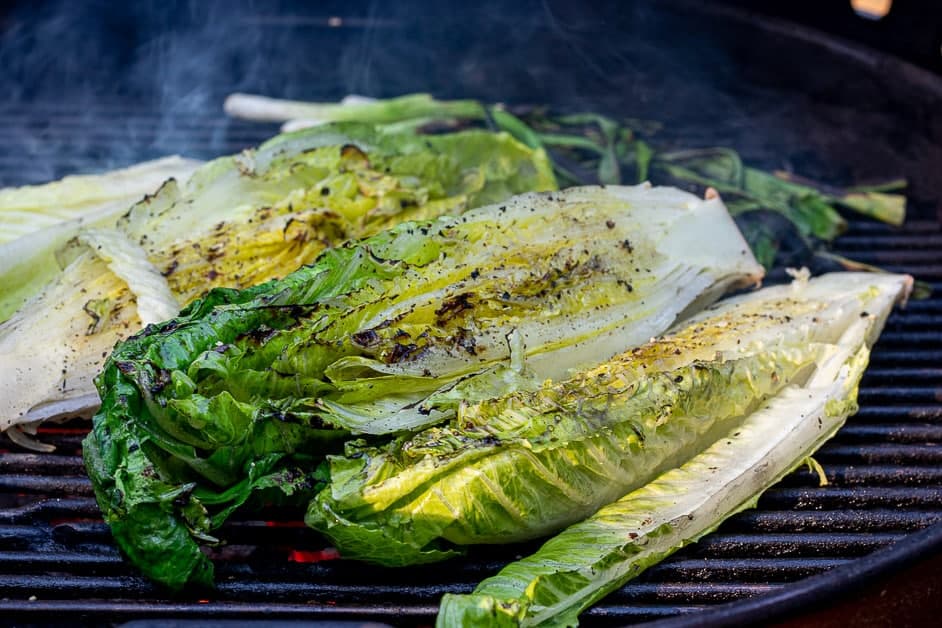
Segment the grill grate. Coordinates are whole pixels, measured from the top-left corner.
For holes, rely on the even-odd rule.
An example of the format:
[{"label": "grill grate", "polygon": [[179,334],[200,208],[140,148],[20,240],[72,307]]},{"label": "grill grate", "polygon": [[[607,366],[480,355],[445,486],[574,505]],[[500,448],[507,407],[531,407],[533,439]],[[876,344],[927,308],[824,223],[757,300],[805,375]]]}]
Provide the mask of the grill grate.
[{"label": "grill grate", "polygon": [[[227,120],[216,110],[226,93],[237,90],[301,97],[335,98],[353,90],[384,95],[429,89],[444,97],[473,97],[510,102],[555,102],[570,107],[670,121],[660,140],[688,146],[735,145],[754,163],[836,182],[862,182],[888,174],[908,177],[915,216],[901,230],[858,220],[839,241],[842,255],[914,275],[932,285],[935,296],[891,316],[860,389],[861,410],[818,455],[831,483],[819,488],[816,475],[800,469],[764,495],[756,509],[731,518],[719,530],[654,567],[586,613],[585,624],[616,625],[695,613],[728,602],[807,589],[806,577],[855,564],[885,548],[904,547],[942,517],[942,235],[939,220],[942,126],[938,125],[942,82],[885,55],[719,3],[633,3],[617,16],[569,14],[561,3],[520,3],[520,9],[484,2],[479,13],[414,11],[406,2],[388,14],[404,27],[364,32],[354,19],[344,29],[313,25],[302,16],[266,19],[226,2],[211,22],[235,25],[230,45],[197,28],[178,38],[156,38],[158,57],[134,57],[154,77],[155,91],[110,71],[129,61],[95,57],[81,51],[120,51],[122,27],[107,30],[108,46],[95,47],[97,12],[89,20],[57,20],[66,30],[42,29],[19,15],[0,13],[1,53],[8,104],[0,105],[0,186],[36,183],[91,169],[118,167],[172,153],[207,159],[257,144],[275,133],[278,127]],[[394,571],[337,561],[293,511],[265,513],[273,522],[244,517],[227,523],[221,534],[230,543],[216,555],[219,587],[212,595],[170,597],[136,573],[120,556],[99,516],[79,454],[85,427],[79,422],[45,430],[41,438],[58,446],[54,455],[28,455],[0,438],[0,614],[7,622],[109,625],[126,619],[351,619],[428,624],[444,591],[462,592],[537,545],[474,549],[466,559]],[[145,42],[162,32],[129,26],[126,38]],[[55,48],[55,63],[45,63],[44,45]],[[214,52],[205,59],[191,43]],[[152,18],[150,27],[174,23]],[[753,614],[740,623],[760,623]]]},{"label": "grill grate", "polygon": [[[3,450],[0,459],[0,611],[7,617],[32,621],[61,618],[64,611],[88,621],[114,621],[144,616],[171,618],[366,618],[375,620],[429,622],[443,592],[469,591],[477,581],[499,569],[509,555],[521,555],[535,548],[533,544],[501,548],[477,548],[466,558],[451,563],[390,571],[329,559],[334,555],[300,523],[300,513],[280,511],[268,522],[244,518],[227,523],[221,534],[230,544],[217,551],[218,590],[204,599],[170,597],[138,575],[122,560],[100,518],[79,455],[84,426],[77,424],[45,429],[44,438],[59,447],[52,456]],[[812,473],[797,470],[761,499],[758,509],[735,516],[699,544],[684,549],[613,594],[586,614],[586,623],[613,624],[670,617],[778,590],[794,581],[823,572],[890,545],[913,532],[942,521],[942,402],[942,340],[934,331],[942,320],[942,298],[935,296],[891,316],[860,390],[861,411],[817,455],[831,483],[819,488]],[[900,248],[908,252],[903,270],[928,279],[939,293],[936,245],[942,238],[937,224],[917,222],[898,230],[854,222],[840,252],[876,261]]]},{"label": "grill grate", "polygon": [[[932,285],[935,296],[891,316],[860,389],[861,410],[817,456],[831,483],[819,488],[815,474],[798,470],[764,495],[757,509],[733,517],[716,532],[651,569],[586,613],[586,623],[615,624],[670,617],[781,590],[794,581],[851,563],[942,520],[942,270],[942,229],[927,211],[899,230],[858,220],[839,241],[840,253],[861,261],[912,274]],[[429,623],[442,593],[467,591],[514,556],[535,549],[535,544],[498,548],[475,548],[467,558],[450,563],[391,571],[334,560],[314,534],[300,524],[300,512],[277,512],[269,522],[244,518],[229,522],[220,534],[230,543],[216,553],[219,589],[206,599],[168,596],[129,568],[114,546],[97,510],[80,458],[82,423],[44,429],[43,439],[59,447],[53,455],[28,454],[0,442],[0,613],[10,621],[107,623],[146,616],[166,618],[349,618]],[[762,40],[748,46],[748,35],[736,31],[743,50],[749,50],[761,77],[780,77],[774,108],[757,92],[737,93],[737,105],[752,112],[732,116],[725,98],[704,99],[691,75],[672,65],[651,64],[653,81],[642,75],[608,84],[594,76],[573,91],[593,103],[612,91],[620,111],[628,98],[634,107],[654,106],[651,116],[666,119],[681,117],[661,106],[694,101],[722,105],[720,116],[707,106],[702,119],[674,129],[685,142],[741,145],[779,165],[783,155],[814,154],[809,174],[824,167],[828,178],[865,179],[874,165],[909,175],[924,209],[939,198],[933,170],[938,159],[937,131],[918,132],[911,121],[930,120],[937,107],[933,91],[919,82],[909,86],[915,96],[886,100],[891,90],[855,61],[839,63],[827,55],[835,69],[851,63],[839,85],[862,89],[845,104],[831,88],[835,74],[818,54],[812,64],[784,51],[822,51],[803,41],[798,48],[778,31],[749,21],[747,30]],[[83,109],[68,99],[0,107],[0,186],[34,183],[93,168],[117,167],[175,152],[202,159],[235,152],[268,139],[278,128],[226,119],[216,112],[180,112],[171,116],[124,102],[95,101]],[[514,86],[538,103],[551,100],[541,86],[549,81],[491,76],[492,65],[478,72],[512,103]],[[789,86],[789,71],[773,71],[780,58],[802,69],[803,80],[813,81],[819,68],[827,76],[814,99],[805,99],[807,85]],[[452,80],[474,93],[474,79],[442,62]],[[538,77],[566,75],[565,63],[537,74],[538,60],[521,64]],[[867,128],[866,150],[838,130]],[[644,29],[617,37],[633,44],[658,24],[644,21]],[[292,82],[304,83],[304,67],[291,66]],[[770,132],[758,143],[749,140],[757,127]],[[715,32],[699,23],[684,35]],[[376,58],[378,76],[390,68],[378,65],[396,54]],[[848,172],[827,170],[830,164],[841,164]],[[869,80],[864,89],[850,79]],[[689,98],[653,97],[665,93]]]}]

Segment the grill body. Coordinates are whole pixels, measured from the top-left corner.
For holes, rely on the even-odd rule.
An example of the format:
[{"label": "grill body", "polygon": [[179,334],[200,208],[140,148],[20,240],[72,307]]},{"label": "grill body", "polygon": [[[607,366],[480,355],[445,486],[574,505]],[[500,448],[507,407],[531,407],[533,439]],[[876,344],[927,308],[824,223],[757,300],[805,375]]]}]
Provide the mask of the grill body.
[{"label": "grill body", "polygon": [[[645,572],[584,615],[587,626],[668,619],[673,625],[707,621],[717,624],[773,617],[806,603],[826,602],[821,592],[853,578],[906,566],[911,559],[942,549],[942,80],[904,63],[780,21],[768,20],[736,9],[701,9],[684,2],[635,7],[604,28],[632,45],[600,39],[597,16],[573,22],[566,15],[542,15],[543,23],[491,24],[494,41],[504,31],[523,31],[531,38],[527,49],[446,46],[429,30],[430,46],[441,45],[442,57],[429,62],[424,52],[404,42],[429,24],[392,15],[376,29],[353,21],[349,28],[334,29],[318,16],[295,16],[289,21],[243,12],[244,23],[296,43],[313,36],[323,42],[311,55],[318,63],[330,58],[328,46],[345,49],[387,32],[386,54],[369,57],[376,84],[299,64],[294,82],[272,70],[282,89],[261,79],[212,81],[204,101],[175,110],[171,129],[159,99],[114,96],[93,101],[79,112],[73,103],[44,97],[41,89],[17,103],[0,106],[0,134],[8,148],[0,155],[0,185],[22,184],[179,151],[203,158],[236,151],[272,136],[276,127],[226,120],[218,110],[224,93],[234,88],[332,99],[358,87],[375,87],[375,94],[434,89],[438,95],[551,103],[669,121],[661,138],[696,145],[735,145],[751,163],[837,182],[866,181],[879,175],[906,176],[911,182],[910,220],[900,229],[854,220],[837,251],[858,260],[907,273],[927,282],[935,289],[929,298],[891,316],[860,391],[861,411],[816,456],[831,483],[821,488],[815,475],[801,469],[764,495],[757,509],[732,517],[717,532]],[[535,545],[472,549],[467,557],[444,565],[388,570],[335,560],[322,541],[300,523],[300,512],[246,513],[227,524],[220,534],[228,544],[216,552],[218,590],[172,597],[141,577],[118,554],[93,499],[79,453],[86,428],[80,422],[43,430],[42,438],[58,450],[50,456],[25,453],[8,444],[0,451],[0,612],[7,619],[35,623],[108,623],[134,619],[346,619],[425,625],[445,592],[467,592],[511,558],[535,550]],[[666,42],[688,38],[689,49],[662,56]],[[465,24],[454,37],[460,42],[476,41]],[[401,72],[394,62],[429,72]],[[316,76],[322,88],[303,90]]]}]

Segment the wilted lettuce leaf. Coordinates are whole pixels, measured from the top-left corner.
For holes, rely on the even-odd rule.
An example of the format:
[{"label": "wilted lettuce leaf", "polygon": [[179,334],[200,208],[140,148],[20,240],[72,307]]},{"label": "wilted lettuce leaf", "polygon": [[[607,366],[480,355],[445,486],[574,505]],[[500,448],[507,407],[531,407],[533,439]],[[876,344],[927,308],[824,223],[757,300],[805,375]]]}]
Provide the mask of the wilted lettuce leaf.
[{"label": "wilted lettuce leaf", "polygon": [[[250,492],[262,478],[296,466],[300,455],[311,472],[318,456],[341,452],[350,432],[394,433],[448,420],[470,398],[538,386],[542,380],[607,358],[621,347],[634,346],[666,328],[684,309],[706,306],[731,284],[754,282],[762,273],[719,200],[705,201],[678,191],[640,186],[636,188],[591,188],[522,197],[450,218],[401,225],[360,242],[326,251],[316,262],[283,278],[243,291],[216,289],[184,310],[178,318],[152,326],[115,349],[99,382],[103,404],[84,447],[97,498],[120,544],[147,574],[175,587],[209,572],[198,546],[243,494],[207,500],[205,491],[226,495],[236,485]],[[148,529],[150,517],[133,514],[140,508],[161,514],[159,535]],[[157,563],[162,542],[173,545]],[[689,247],[694,239],[704,240],[696,252]]]},{"label": "wilted lettuce leaf", "polygon": [[[245,288],[284,275],[316,259],[323,250],[347,240],[368,236],[400,222],[453,214],[525,191],[555,189],[555,182],[544,153],[531,150],[505,134],[473,131],[421,138],[410,132],[388,132],[366,125],[349,123],[320,127],[277,137],[256,150],[214,160],[197,169],[185,184],[169,180],[153,195],[132,206],[113,227],[112,241],[123,241],[138,250],[135,257],[148,262],[175,301],[183,306],[215,287]],[[0,325],[0,430],[14,423],[48,418],[42,407],[63,399],[88,398],[94,407],[93,377],[116,341],[125,338],[150,321],[138,308],[145,300],[111,262],[107,263],[78,228],[76,243],[59,253],[53,281],[35,287],[38,294]],[[87,313],[89,304],[107,304],[108,316],[93,321]]]},{"label": "wilted lettuce leaf", "polygon": [[[728,515],[753,506],[761,493],[802,462],[840,427],[846,417],[856,411],[857,385],[867,363],[869,344],[874,341],[895,301],[906,296],[912,278],[890,275],[843,274],[826,276],[802,285],[763,290],[726,306],[692,324],[706,330],[721,317],[730,324],[726,333],[731,337],[739,335],[735,313],[746,314],[748,306],[762,305],[779,313],[778,320],[760,332],[775,346],[779,333],[787,345],[805,336],[781,328],[814,325],[820,328],[804,339],[817,341],[813,371],[781,388],[775,395],[722,434],[705,451],[607,506],[548,541],[534,554],[511,564],[478,585],[471,595],[445,595],[438,620],[438,626],[575,626],[581,611],[676,550],[715,529]],[[817,301],[823,307],[801,308],[801,301]],[[766,354],[769,349],[753,347]]]}]

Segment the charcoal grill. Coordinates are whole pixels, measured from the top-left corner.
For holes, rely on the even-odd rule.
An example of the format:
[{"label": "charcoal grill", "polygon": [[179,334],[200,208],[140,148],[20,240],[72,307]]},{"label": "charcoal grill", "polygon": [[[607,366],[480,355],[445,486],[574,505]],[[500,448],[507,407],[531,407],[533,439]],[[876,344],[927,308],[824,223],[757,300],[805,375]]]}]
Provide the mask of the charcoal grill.
[{"label": "charcoal grill", "polygon": [[[252,40],[268,71],[234,78],[248,55],[226,46],[205,58],[206,90],[166,114],[167,92],[137,84],[66,98],[51,97],[57,75],[35,84],[26,82],[27,68],[12,68],[7,79],[20,87],[18,101],[0,106],[0,185],[28,183],[81,170],[121,165],[176,151],[205,159],[258,143],[276,132],[275,127],[225,120],[218,109],[226,93],[237,89],[298,97],[333,99],[353,90],[384,94],[433,89],[440,96],[467,96],[592,109],[670,121],[662,136],[692,145],[724,144],[738,147],[750,162],[841,183],[898,175],[910,178],[910,220],[899,230],[857,219],[839,242],[839,253],[915,276],[932,285],[935,295],[891,316],[860,390],[861,411],[817,455],[831,483],[821,488],[810,471],[798,470],[764,495],[757,509],[733,517],[715,533],[654,567],[586,613],[585,624],[606,625],[662,620],[670,625],[752,623],[786,616],[942,551],[942,176],[942,77],[807,27],[752,14],[731,5],[706,9],[684,2],[633,5],[607,20],[550,4],[505,10],[498,21],[491,3],[461,22],[444,14],[418,16],[402,8],[378,21],[375,7],[339,28],[324,15],[262,14],[245,7],[215,16],[261,35]],[[473,549],[466,558],[448,563],[393,571],[335,560],[335,553],[300,523],[300,513],[286,510],[240,515],[221,530],[229,545],[217,550],[218,590],[172,597],[142,578],[121,558],[99,516],[79,455],[85,425],[75,422],[42,430],[41,438],[58,446],[54,454],[25,453],[9,443],[0,446],[0,617],[26,623],[117,623],[133,619],[341,619],[429,624],[443,592],[464,592],[534,545]],[[286,48],[299,62],[288,72],[276,53]],[[359,59],[369,67],[351,76],[324,68],[354,69]],[[206,32],[187,23],[196,41]],[[337,50],[359,50],[349,59]]]}]

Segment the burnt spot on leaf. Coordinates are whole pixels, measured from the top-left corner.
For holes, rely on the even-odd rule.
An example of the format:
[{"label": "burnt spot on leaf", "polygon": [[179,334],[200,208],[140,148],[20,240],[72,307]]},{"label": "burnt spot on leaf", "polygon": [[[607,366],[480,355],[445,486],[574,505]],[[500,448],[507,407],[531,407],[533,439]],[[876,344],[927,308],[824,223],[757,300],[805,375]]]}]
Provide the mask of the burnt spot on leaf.
[{"label": "burnt spot on leaf", "polygon": [[477,355],[476,339],[471,331],[466,329],[460,329],[458,333],[455,336],[455,345],[466,351],[469,355],[473,356]]},{"label": "burnt spot on leaf", "polygon": [[380,336],[372,329],[357,332],[352,335],[353,342],[358,345],[364,347],[370,347],[376,345],[380,340]]},{"label": "burnt spot on leaf", "polygon": [[210,262],[217,260],[225,255],[225,244],[221,242],[217,242],[210,246],[206,255],[206,260]]},{"label": "burnt spot on leaf", "polygon": [[134,362],[130,361],[116,361],[115,364],[119,371],[125,375],[129,375],[135,372],[135,366]]},{"label": "burnt spot on leaf", "polygon": [[177,330],[180,326],[180,321],[177,319],[173,319],[161,324],[160,325],[157,331],[162,334],[170,334]]},{"label": "burnt spot on leaf", "polygon": [[397,343],[389,353],[386,359],[387,363],[398,363],[406,361],[413,358],[413,356],[417,357],[417,353],[419,349],[418,345],[414,343],[404,344]]},{"label": "burnt spot on leaf", "polygon": [[148,388],[149,392],[153,395],[159,394],[171,381],[171,372],[165,369],[158,369],[155,374],[155,376]]},{"label": "burnt spot on leaf", "polygon": [[175,272],[179,265],[179,261],[177,259],[173,259],[168,266],[161,273],[162,276],[167,277],[171,276]]},{"label": "burnt spot on leaf", "polygon": [[341,147],[340,155],[343,160],[353,162],[363,167],[369,167],[369,160],[367,154],[354,144],[346,144]]},{"label": "burnt spot on leaf", "polygon": [[237,342],[240,342],[244,340],[249,340],[260,345],[265,343],[278,333],[277,330],[263,324],[258,327],[251,330],[237,337]]},{"label": "burnt spot on leaf", "polygon": [[442,304],[435,312],[439,325],[443,325],[458,316],[465,311],[473,308],[473,304],[471,300],[474,295],[471,293],[463,293],[446,299]]}]

